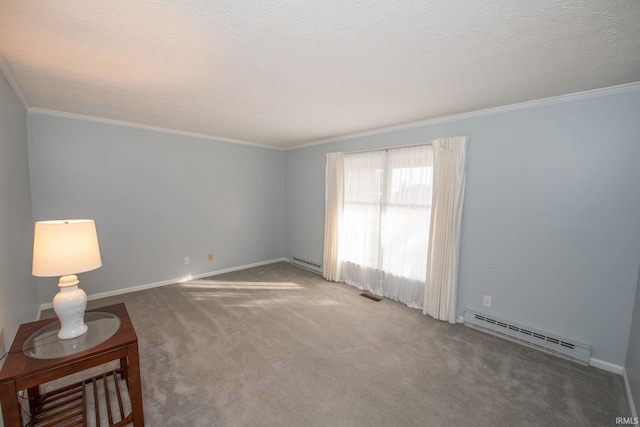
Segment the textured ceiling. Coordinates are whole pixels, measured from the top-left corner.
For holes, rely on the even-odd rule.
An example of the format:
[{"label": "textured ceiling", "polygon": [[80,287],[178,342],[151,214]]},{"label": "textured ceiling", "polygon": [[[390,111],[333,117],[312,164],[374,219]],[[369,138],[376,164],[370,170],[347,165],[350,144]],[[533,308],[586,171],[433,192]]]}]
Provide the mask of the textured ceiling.
[{"label": "textured ceiling", "polygon": [[28,107],[86,115],[279,147],[288,147],[342,135],[570,93],[640,81],[640,0],[540,0],[290,1],[222,0],[216,1],[0,0],[0,52],[4,55],[3,71],[22,94]]}]

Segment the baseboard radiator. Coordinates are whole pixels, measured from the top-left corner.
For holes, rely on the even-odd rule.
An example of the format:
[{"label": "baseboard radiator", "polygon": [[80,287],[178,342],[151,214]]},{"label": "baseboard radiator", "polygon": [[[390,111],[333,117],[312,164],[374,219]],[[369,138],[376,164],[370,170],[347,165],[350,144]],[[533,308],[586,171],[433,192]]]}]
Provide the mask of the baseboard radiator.
[{"label": "baseboard radiator", "polygon": [[298,257],[292,257],[291,259],[291,263],[295,265],[309,270],[319,274],[322,274],[322,265],[318,263],[300,258]]},{"label": "baseboard radiator", "polygon": [[464,311],[464,324],[508,339],[513,340],[538,349],[572,360],[585,365],[589,365],[591,350],[591,346],[530,328],[511,322],[499,319],[493,316],[483,314],[469,310]]}]

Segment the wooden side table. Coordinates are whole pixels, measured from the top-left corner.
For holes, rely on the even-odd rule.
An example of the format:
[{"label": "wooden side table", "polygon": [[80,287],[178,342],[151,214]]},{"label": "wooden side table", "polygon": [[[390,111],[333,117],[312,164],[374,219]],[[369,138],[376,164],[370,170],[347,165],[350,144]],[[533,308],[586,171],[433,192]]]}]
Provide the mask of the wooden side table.
[{"label": "wooden side table", "polygon": [[[136,427],[144,426],[138,347],[138,339],[125,306],[123,303],[87,311],[85,315],[85,322],[89,327],[89,331],[81,337],[69,340],[58,340],[59,321],[54,318],[23,324],[19,328],[6,360],[0,372],[0,399],[5,427],[24,426],[18,392],[28,390],[30,415],[29,426],[54,425],[58,426],[85,425],[88,417],[95,417],[97,426],[105,425],[99,419],[107,419],[110,426],[124,426],[132,423]],[[62,378],[112,361],[119,361],[119,368],[52,391],[43,391],[40,386],[45,383]],[[131,403],[129,412],[127,403]],[[88,406],[93,397],[93,404]]]}]

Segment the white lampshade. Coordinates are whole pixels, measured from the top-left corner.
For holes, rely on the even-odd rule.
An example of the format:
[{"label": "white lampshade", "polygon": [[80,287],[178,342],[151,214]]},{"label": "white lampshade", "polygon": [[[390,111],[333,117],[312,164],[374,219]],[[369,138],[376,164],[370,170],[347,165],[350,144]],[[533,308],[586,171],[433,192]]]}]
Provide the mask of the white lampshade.
[{"label": "white lampshade", "polygon": [[43,277],[63,276],[80,273],[96,269],[102,265],[95,224],[94,220],[57,220],[53,221],[43,221],[35,223],[33,257],[33,275]]}]

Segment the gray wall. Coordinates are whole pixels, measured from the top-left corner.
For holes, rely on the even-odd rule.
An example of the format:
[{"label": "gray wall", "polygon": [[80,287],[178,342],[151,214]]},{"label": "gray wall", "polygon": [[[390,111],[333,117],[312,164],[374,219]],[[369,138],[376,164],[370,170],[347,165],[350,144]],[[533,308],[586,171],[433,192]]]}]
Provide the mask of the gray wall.
[{"label": "gray wall", "polygon": [[[593,345],[592,357],[620,366],[624,366],[640,255],[640,91],[626,93],[502,113],[368,136],[291,150],[286,153],[286,219],[285,254],[322,262],[324,207],[324,169],[326,152],[347,151],[424,142],[443,136],[465,135],[470,137],[467,168],[467,183],[463,222],[458,308],[460,316],[466,307]],[[482,295],[493,296],[493,307],[482,306]]]},{"label": "gray wall", "polygon": [[33,230],[31,218],[31,205],[29,185],[29,169],[27,145],[27,128],[25,111],[4,77],[0,72],[0,356],[5,353],[10,346],[19,325],[27,321],[35,320],[39,305],[34,297],[36,289],[36,280],[31,274],[31,265]]},{"label": "gray wall", "polygon": [[[34,220],[70,218],[95,218],[103,261],[102,268],[79,275],[80,285],[89,295],[143,285],[280,258],[284,256],[284,155],[282,151],[135,128],[53,116],[31,112],[27,115],[33,210]],[[57,289],[57,279],[39,279],[40,302],[50,302]],[[214,262],[207,262],[207,253],[214,253]],[[190,266],[183,263],[185,255],[191,258]]]},{"label": "gray wall", "polygon": [[[634,400],[634,404],[640,404],[640,271],[638,276],[633,313],[626,360],[625,368],[631,391]],[[636,411],[640,408],[636,407]]]}]

